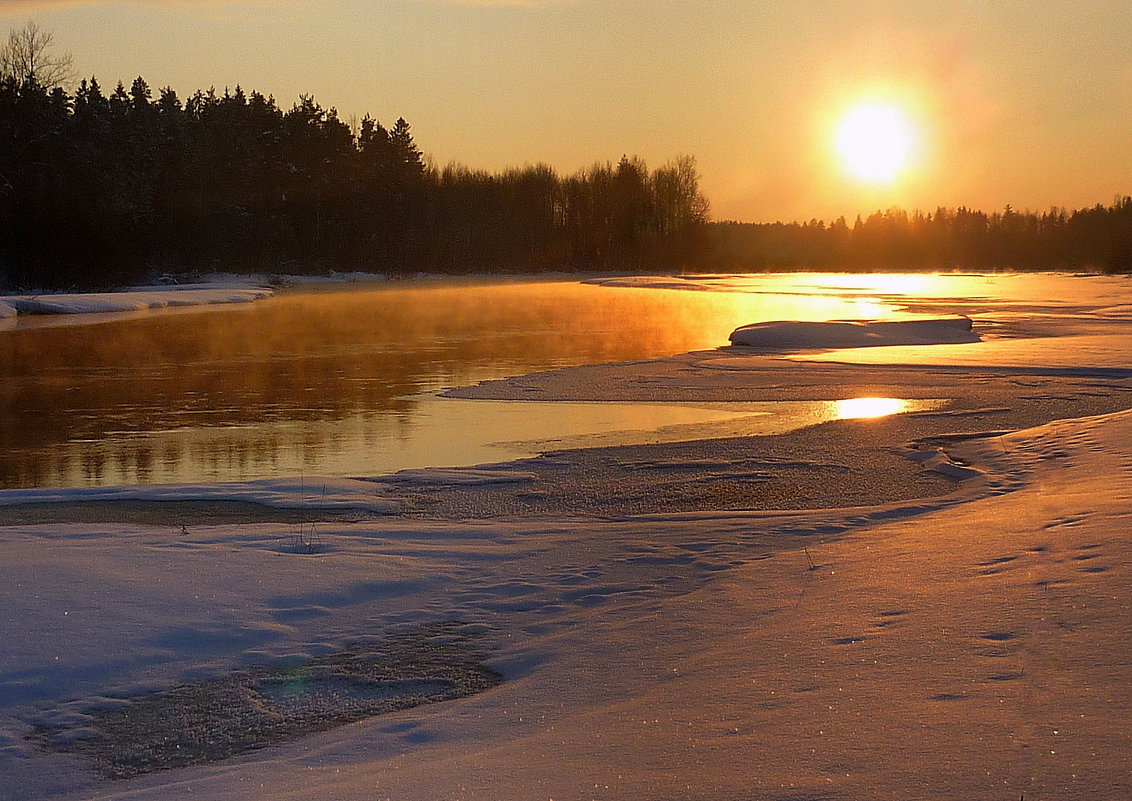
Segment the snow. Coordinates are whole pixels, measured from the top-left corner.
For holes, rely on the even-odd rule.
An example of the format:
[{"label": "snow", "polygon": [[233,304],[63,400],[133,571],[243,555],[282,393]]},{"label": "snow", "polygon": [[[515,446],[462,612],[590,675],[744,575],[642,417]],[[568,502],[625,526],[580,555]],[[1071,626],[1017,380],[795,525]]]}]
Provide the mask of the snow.
[{"label": "snow", "polygon": [[98,501],[229,501],[251,503],[274,508],[307,509],[361,509],[378,512],[386,512],[397,508],[397,503],[383,495],[384,485],[375,482],[345,478],[317,477],[308,481],[297,479],[268,479],[244,482],[191,484],[161,484],[59,489],[14,489],[0,490],[0,507],[20,504]]},{"label": "snow", "polygon": [[738,328],[729,335],[731,344],[766,348],[795,350],[812,349],[831,349],[921,344],[968,343],[979,341],[979,335],[972,330],[972,320],[965,316],[940,318],[872,321],[861,320],[820,322],[800,321],[777,321],[756,323]]},{"label": "snow", "polygon": [[[950,404],[880,420],[846,420],[765,441],[600,450],[587,457],[609,497],[652,503],[686,483],[743,471],[752,502],[777,471],[822,472],[827,503],[806,508],[692,509],[615,514],[429,515],[455,492],[519,498],[566,491],[581,478],[568,455],[497,466],[405,472],[371,481],[312,478],[291,482],[0,494],[3,503],[60,501],[58,521],[0,525],[0,798],[6,799],[454,799],[680,799],[1098,799],[1132,798],[1132,666],[1126,656],[1132,625],[1126,590],[1132,580],[1132,420],[1125,320],[1112,279],[1073,278],[1067,305],[1051,311],[1050,292],[1003,276],[981,302],[965,296],[959,309],[985,330],[981,343],[858,348],[791,356],[732,348],[641,363],[565,370],[472,388],[471,394],[524,397],[523,387],[542,386],[549,396],[667,399],[912,397],[949,399]],[[127,709],[141,693],[241,676],[240,670],[292,671],[352,648],[377,648],[422,629],[428,654],[463,652],[504,677],[498,686],[451,700],[404,708],[213,762],[107,782],[69,748],[92,737],[104,710]],[[65,506],[97,498],[119,502],[196,498],[371,509],[372,517],[318,522],[317,530],[273,522],[192,523],[66,522]],[[899,458],[909,482],[925,471],[948,484],[945,491],[878,502],[844,502],[875,469],[867,452]],[[308,695],[263,691],[258,702],[329,710],[358,686],[333,676],[312,682]],[[50,727],[56,750],[25,739],[34,723]],[[402,665],[404,686],[439,688]],[[832,338],[801,328],[808,347],[831,347]],[[233,709],[220,707],[215,725],[231,725]]]},{"label": "snow", "polygon": [[246,303],[270,297],[274,294],[274,290],[261,286],[231,285],[220,283],[134,288],[120,292],[99,293],[18,295],[0,296],[0,317],[13,316],[4,310],[9,309],[19,314],[82,314],[135,311],[173,307],[231,303]]},{"label": "snow", "polygon": [[979,478],[985,475],[983,471],[976,468],[955,463],[941,448],[937,450],[913,451],[906,454],[907,458],[915,462],[924,468],[938,472],[945,476],[961,481],[974,478]]},{"label": "snow", "polygon": [[[931,359],[935,367],[951,369],[960,368],[1003,371],[1024,374],[1065,372],[1078,374],[1090,367],[1093,373],[1117,376],[1132,374],[1132,369],[1122,354],[1127,354],[1132,346],[1132,332],[1103,335],[1086,335],[1028,339],[1001,339],[973,345],[956,344],[934,349]],[[917,364],[923,360],[922,348],[895,346],[863,350],[846,350],[800,356],[806,360],[879,365]]]}]

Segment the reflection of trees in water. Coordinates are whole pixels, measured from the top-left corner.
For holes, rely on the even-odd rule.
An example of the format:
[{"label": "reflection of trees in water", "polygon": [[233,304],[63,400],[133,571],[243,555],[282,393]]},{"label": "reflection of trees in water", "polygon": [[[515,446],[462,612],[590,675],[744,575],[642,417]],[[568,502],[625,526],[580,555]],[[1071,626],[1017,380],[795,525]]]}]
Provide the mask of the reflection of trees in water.
[{"label": "reflection of trees in water", "polygon": [[[46,450],[9,452],[0,457],[0,474],[3,486],[73,486],[188,482],[202,480],[238,480],[277,474],[296,474],[308,469],[313,473],[326,456],[342,445],[341,439],[325,425],[299,426],[281,430],[275,427],[251,426],[227,428],[205,427],[190,430],[108,438],[98,442],[62,443]],[[351,432],[364,448],[377,450],[390,439],[406,438],[412,417],[400,413],[391,415],[373,414],[354,421]]]},{"label": "reflection of trees in water", "polygon": [[[460,284],[444,283],[288,294],[247,307],[149,316],[99,325],[6,331],[0,354],[0,485],[15,486],[167,480],[191,463],[197,472],[225,476],[279,465],[285,454],[299,465],[318,462],[333,437],[328,428],[310,424],[366,414],[385,421],[360,431],[374,446],[412,425],[414,394],[502,375],[587,363],[649,357],[722,344],[733,327],[750,321],[755,297],[715,293],[665,292],[583,286],[567,282]],[[193,438],[183,431],[231,428],[230,436]],[[268,434],[265,424],[298,424],[292,431]]]}]

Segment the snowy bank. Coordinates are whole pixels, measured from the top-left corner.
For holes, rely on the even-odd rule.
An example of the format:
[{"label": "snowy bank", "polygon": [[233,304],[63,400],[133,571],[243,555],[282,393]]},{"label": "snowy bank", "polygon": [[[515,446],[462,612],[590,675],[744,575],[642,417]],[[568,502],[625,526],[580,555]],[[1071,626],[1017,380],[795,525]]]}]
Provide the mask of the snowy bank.
[{"label": "snowy bank", "polygon": [[274,290],[268,287],[210,283],[163,287],[139,287],[120,292],[0,296],[0,318],[24,314],[76,314],[136,311],[174,307],[234,303],[246,303],[274,296]]},{"label": "snowy bank", "polygon": [[981,341],[979,335],[973,331],[971,318],[963,316],[941,318],[882,321],[848,320],[824,322],[784,321],[762,322],[740,327],[729,335],[730,344],[765,348],[795,350],[853,348],[898,345],[967,344]]},{"label": "snowy bank", "polygon": [[[319,526],[324,549],[312,555],[286,547],[293,528],[277,524],[166,527],[95,524],[3,527],[0,587],[10,646],[0,652],[0,787],[4,798],[160,801],[336,798],[429,801],[439,798],[527,799],[883,799],[1067,798],[1118,801],[1132,797],[1128,640],[1132,547],[1125,533],[1132,508],[1132,414],[1060,422],[958,445],[957,453],[988,477],[955,497],[868,508],[661,515],[616,521],[577,518],[448,522],[394,519]],[[118,761],[142,758],[141,745],[205,747],[242,728],[262,748],[242,757],[108,782],[98,778],[102,749]],[[479,664],[474,631],[491,667],[507,679],[489,690],[358,719],[352,711],[378,693],[437,693]],[[278,738],[262,710],[339,712],[353,725]],[[378,688],[338,669],[349,646],[383,681]],[[112,712],[148,727],[113,749]],[[394,663],[400,636],[421,644]],[[27,739],[33,725],[50,726],[48,742]],[[128,762],[101,775],[131,775]],[[694,755],[674,768],[674,754]]]},{"label": "snowy bank", "polygon": [[329,477],[313,477],[300,481],[293,479],[274,479],[229,483],[128,485],[112,487],[16,489],[0,490],[0,507],[23,504],[80,502],[87,501],[232,501],[252,503],[275,508],[298,509],[356,509],[385,513],[399,509],[399,501],[385,496],[385,486],[371,481]]},{"label": "snowy bank", "polygon": [[[294,523],[262,521],[186,525],[55,521],[0,525],[0,602],[5,609],[0,666],[0,798],[27,801],[334,799],[679,799],[683,801],[1036,798],[1124,801],[1132,796],[1132,665],[1126,656],[1132,625],[1127,589],[1132,579],[1132,411],[1083,418],[1104,392],[1125,405],[1127,348],[1119,286],[1103,280],[1105,320],[1058,292],[1038,290],[1025,322],[965,297],[953,306],[976,314],[991,342],[908,350],[903,365],[876,347],[818,358],[733,349],[546,373],[497,385],[514,396],[757,399],[895,397],[953,398],[952,405],[883,420],[849,420],[772,442],[743,440],[727,453],[698,442],[645,452],[579,452],[525,465],[405,472],[374,483],[307,480],[271,487],[291,500],[368,492],[378,503],[408,486],[408,516],[317,523],[318,548],[297,548]],[[718,483],[728,473],[741,480],[740,498],[749,504],[777,480],[809,508],[664,510],[657,501]],[[949,494],[878,501],[871,485],[899,485],[845,445],[872,442],[893,458],[956,482]],[[524,509],[606,463],[620,469],[593,496],[623,495],[625,511]],[[142,775],[100,767],[100,757],[136,761],[151,748],[239,757]],[[482,664],[505,678],[484,691],[371,715],[383,696],[435,700]],[[468,513],[441,518],[439,501],[461,493],[511,493],[511,504],[467,503]],[[278,718],[336,714],[346,725],[325,730],[278,727]],[[819,509],[817,487],[862,494]],[[219,750],[218,740],[243,736],[257,751]],[[1002,338],[995,320],[1009,333],[1058,332],[1041,338]],[[1091,375],[1035,375],[1055,364]],[[134,731],[112,727],[115,711]]]}]

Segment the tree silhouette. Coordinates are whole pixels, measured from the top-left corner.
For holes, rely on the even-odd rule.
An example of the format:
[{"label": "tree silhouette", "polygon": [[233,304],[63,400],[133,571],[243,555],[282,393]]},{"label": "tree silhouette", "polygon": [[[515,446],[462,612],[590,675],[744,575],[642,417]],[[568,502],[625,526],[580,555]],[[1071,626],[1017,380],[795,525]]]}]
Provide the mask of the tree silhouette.
[{"label": "tree silhouette", "polygon": [[0,47],[0,79],[10,79],[19,84],[33,84],[49,90],[69,82],[73,76],[73,60],[70,54],[56,54],[52,52],[54,34],[41,30],[35,22],[28,22],[23,28],[11,30],[7,42]]},{"label": "tree silhouette", "polygon": [[1012,270],[1085,269],[1112,272],[1132,271],[1132,197],[1117,197],[1112,204],[1071,211],[1055,208],[1042,213],[1020,212],[1008,205],[1002,212],[991,213],[960,207],[956,209],[938,208],[930,214],[894,209],[876,212],[850,226],[842,219],[827,227],[823,222],[758,224],[720,223],[710,226],[710,240],[698,263],[715,270],[780,270],[784,269],[887,270],[1008,269]]},{"label": "tree silhouette", "polygon": [[301,271],[369,269],[393,273],[567,270],[998,269],[1132,269],[1132,198],[1118,197],[1112,205],[1035,213],[1008,206],[999,212],[938,208],[929,213],[893,208],[846,220],[759,224],[710,222],[694,159],[685,155],[655,169],[630,154],[563,176],[544,163],[494,173],[452,164],[438,170],[423,155],[405,118],[388,127],[366,115],[356,131],[308,95],[283,111],[272,97],[237,87],[196,91],[183,100],[168,86],[155,93],[141,75],[107,95],[95,77],[80,81],[72,93],[51,84],[49,38],[35,27],[20,34],[38,47],[30,73],[6,69],[0,80],[0,286],[109,286],[172,270],[191,272],[220,268]]}]

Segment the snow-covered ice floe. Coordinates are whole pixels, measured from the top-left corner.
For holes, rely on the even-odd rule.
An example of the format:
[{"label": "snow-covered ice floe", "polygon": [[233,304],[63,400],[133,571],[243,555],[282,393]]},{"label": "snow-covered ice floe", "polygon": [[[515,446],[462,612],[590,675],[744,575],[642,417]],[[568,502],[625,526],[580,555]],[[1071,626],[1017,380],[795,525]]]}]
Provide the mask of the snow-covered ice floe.
[{"label": "snow-covered ice floe", "polygon": [[845,320],[824,322],[786,321],[761,322],[740,327],[731,333],[729,339],[732,344],[765,348],[799,350],[852,348],[899,345],[964,344],[979,342],[981,337],[973,330],[972,320],[964,315],[927,319],[887,320],[883,321]]},{"label": "snow-covered ice floe", "polygon": [[275,508],[354,509],[387,513],[400,507],[397,500],[385,496],[385,485],[376,482],[346,478],[324,477],[309,477],[305,479],[273,479],[228,483],[129,485],[110,487],[14,489],[0,490],[0,506],[26,504],[95,501],[232,501],[252,503]]},{"label": "snow-covered ice floe", "polygon": [[230,303],[246,303],[274,296],[274,290],[269,287],[232,285],[220,283],[208,283],[176,286],[138,287],[121,292],[0,296],[0,318],[24,314],[76,314],[139,311],[150,309]]}]

